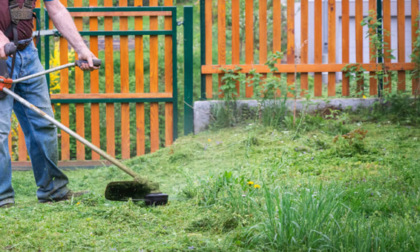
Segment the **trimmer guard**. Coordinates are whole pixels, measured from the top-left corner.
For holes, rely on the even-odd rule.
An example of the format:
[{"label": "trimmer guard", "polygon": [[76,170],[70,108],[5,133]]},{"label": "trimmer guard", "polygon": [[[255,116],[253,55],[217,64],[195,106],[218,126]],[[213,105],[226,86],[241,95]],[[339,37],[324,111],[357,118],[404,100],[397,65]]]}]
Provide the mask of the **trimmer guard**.
[{"label": "trimmer guard", "polygon": [[146,205],[163,205],[167,204],[168,200],[168,195],[159,192],[153,191],[148,187],[141,183],[134,181],[116,181],[108,184],[105,191],[105,198],[109,200],[116,201],[127,201],[130,199],[133,201],[145,201]]}]

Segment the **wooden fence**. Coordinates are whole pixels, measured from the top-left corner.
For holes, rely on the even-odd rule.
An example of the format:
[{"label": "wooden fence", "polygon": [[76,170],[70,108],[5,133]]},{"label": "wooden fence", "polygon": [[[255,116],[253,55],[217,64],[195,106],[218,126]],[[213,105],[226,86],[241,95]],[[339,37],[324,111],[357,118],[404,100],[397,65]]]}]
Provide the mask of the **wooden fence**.
[{"label": "wooden fence", "polygon": [[[220,93],[221,77],[224,69],[233,69],[239,65],[241,72],[248,73],[253,69],[260,73],[265,74],[269,72],[268,66],[264,65],[270,50],[285,52],[285,59],[277,64],[279,79],[283,73],[286,77],[287,85],[297,85],[303,92],[311,92],[316,97],[323,96],[323,73],[328,73],[327,86],[324,90],[329,97],[337,96],[337,73],[342,73],[344,67],[350,63],[358,64],[373,76],[379,67],[376,60],[369,57],[368,62],[363,62],[363,44],[365,36],[361,22],[371,10],[383,17],[383,29],[392,33],[398,33],[396,62],[391,62],[388,51],[391,47],[391,40],[389,36],[384,36],[384,41],[387,45],[384,59],[387,71],[398,71],[397,90],[403,91],[407,90],[406,71],[414,70],[414,64],[406,61],[405,32],[410,31],[412,38],[416,38],[417,22],[419,11],[419,0],[406,1],[376,0],[368,0],[368,8],[363,6],[363,0],[350,1],[346,0],[339,1],[331,0],[314,0],[313,12],[309,13],[308,5],[311,1],[301,0],[300,4],[293,0],[288,0],[284,6],[281,0],[234,0],[230,1],[222,0],[201,0],[202,66],[201,70],[202,76],[202,99],[211,98]],[[328,57],[323,63],[323,15],[328,21]],[[254,95],[253,86],[238,86],[237,91],[241,97],[249,98]],[[374,96],[378,94],[378,84],[375,78],[369,78],[369,91],[365,90],[364,94]],[[344,76],[341,83],[341,96],[351,96],[349,79]],[[411,27],[405,27],[406,14],[405,9],[407,2],[411,5]],[[391,29],[391,9],[397,9],[397,30]],[[355,62],[350,62],[350,44],[353,40],[355,44]],[[340,1],[341,7],[341,26],[337,25],[336,20],[337,10],[336,6]],[[313,46],[314,61],[309,64],[308,59],[308,46]],[[300,12],[300,30],[295,28],[295,17],[298,7]],[[418,81],[413,79],[410,83],[413,94],[419,90]],[[313,23],[313,40],[309,39],[308,34],[309,23]],[[391,90],[395,84],[385,80],[385,90]],[[341,47],[341,62],[337,61],[336,48]],[[308,73],[313,73],[313,87],[308,84]],[[350,26],[350,15],[355,18],[354,27]],[[370,45],[370,56],[375,55],[375,49]],[[338,44],[336,40],[337,35],[341,37],[342,44]],[[354,4],[354,13],[350,13],[350,4]],[[363,85],[359,80],[358,89],[362,92]],[[300,34],[300,41],[295,40],[295,34]],[[323,4],[327,4],[329,8],[323,8]],[[349,30],[355,30],[352,35]],[[218,76],[217,81],[212,77]],[[297,81],[294,76],[299,76]],[[245,13],[240,12],[241,8]]]},{"label": "wooden fence", "polygon": [[[60,71],[59,93],[52,92],[51,99],[58,119],[65,125],[70,127],[83,137],[87,137],[93,144],[100,146],[113,156],[124,159],[144,154],[148,151],[154,152],[162,146],[171,145],[177,133],[176,57],[176,9],[170,0],[165,0],[163,6],[158,6],[158,0],[149,0],[149,7],[142,7],[143,0],[134,0],[134,6],[128,6],[127,0],[120,0],[117,6],[113,6],[113,0],[105,0],[103,6],[98,6],[98,0],[89,0],[88,6],[83,6],[82,0],[74,0],[74,6],[68,6],[67,0],[60,0],[69,10],[80,33],[90,46],[90,50],[103,61],[102,70],[86,73],[78,69],[72,70],[66,69]],[[86,149],[81,143],[77,142],[64,132],[59,132],[60,161],[77,160],[79,165],[90,165],[101,162],[99,155]],[[50,68],[50,42],[59,43],[60,66],[69,62],[69,45],[64,38],[45,37],[42,42],[46,68]],[[17,159],[15,164],[22,165],[27,163],[27,152],[22,131],[18,127],[17,134],[9,137],[10,151]],[[52,29],[53,25],[45,11],[41,11],[46,21],[44,29]],[[37,0],[38,7],[42,7]]]}]

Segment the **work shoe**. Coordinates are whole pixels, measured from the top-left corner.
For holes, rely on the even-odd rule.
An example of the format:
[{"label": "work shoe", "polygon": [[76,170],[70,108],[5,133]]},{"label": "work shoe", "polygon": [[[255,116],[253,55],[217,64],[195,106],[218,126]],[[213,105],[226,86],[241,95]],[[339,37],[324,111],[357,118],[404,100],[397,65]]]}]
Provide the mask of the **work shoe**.
[{"label": "work shoe", "polygon": [[69,190],[65,195],[59,198],[49,199],[41,199],[37,201],[40,203],[42,203],[57,202],[71,200],[72,198],[76,198],[88,193],[90,192],[88,191],[84,191],[74,192]]}]

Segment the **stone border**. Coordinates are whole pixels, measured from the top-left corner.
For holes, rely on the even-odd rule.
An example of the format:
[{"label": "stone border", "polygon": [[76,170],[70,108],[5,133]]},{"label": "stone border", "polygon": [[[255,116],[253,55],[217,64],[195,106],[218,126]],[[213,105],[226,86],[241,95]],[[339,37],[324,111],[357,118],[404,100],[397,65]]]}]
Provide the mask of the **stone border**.
[{"label": "stone border", "polygon": [[[373,105],[373,104],[380,99],[374,98],[365,99],[359,98],[338,98],[334,99],[325,100],[317,99],[307,101],[303,99],[296,100],[296,105],[295,100],[289,99],[286,101],[286,105],[290,111],[296,106],[296,110],[299,111],[306,107],[308,112],[314,112],[312,111],[322,110],[326,108],[330,108],[345,109],[350,108],[354,111],[361,107],[369,107]],[[217,104],[221,104],[225,101],[211,100],[209,101],[198,101],[194,102],[194,133],[196,134],[207,129],[210,123],[211,117],[211,108]],[[249,107],[257,107],[258,105],[257,100],[237,100],[237,107],[240,108],[244,105],[247,105]],[[311,105],[307,105],[309,101],[310,104]]]}]

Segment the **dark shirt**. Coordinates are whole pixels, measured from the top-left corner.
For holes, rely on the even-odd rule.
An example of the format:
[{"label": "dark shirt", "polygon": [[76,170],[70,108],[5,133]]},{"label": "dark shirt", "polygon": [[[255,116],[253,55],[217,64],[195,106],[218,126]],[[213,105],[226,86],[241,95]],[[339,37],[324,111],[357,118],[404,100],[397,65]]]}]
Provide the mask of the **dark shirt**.
[{"label": "dark shirt", "polygon": [[[6,32],[11,22],[9,8],[8,9],[9,4],[9,0],[0,0],[0,29],[11,41],[12,39],[12,34],[11,30],[6,35]],[[18,31],[18,40],[25,39],[32,37],[33,27],[33,23],[34,19],[30,19],[32,20],[23,20],[19,22],[17,27]],[[25,0],[17,0],[19,4],[21,8]],[[35,1],[33,1],[33,8],[35,8]]]}]

